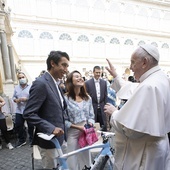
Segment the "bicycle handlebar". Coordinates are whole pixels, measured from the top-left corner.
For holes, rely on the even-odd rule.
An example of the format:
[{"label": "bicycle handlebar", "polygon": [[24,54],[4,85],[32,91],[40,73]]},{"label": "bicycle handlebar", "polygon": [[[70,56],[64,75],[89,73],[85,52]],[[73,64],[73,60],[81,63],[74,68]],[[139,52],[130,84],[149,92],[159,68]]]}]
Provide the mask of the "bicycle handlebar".
[{"label": "bicycle handlebar", "polygon": [[[44,133],[40,133],[42,132],[38,133],[37,132],[38,137],[39,137],[46,140],[51,140],[55,135],[54,134],[48,135]],[[101,134],[103,134],[107,137],[111,136],[115,136],[115,133],[111,132],[105,132],[98,130],[97,132]]]},{"label": "bicycle handlebar", "polygon": [[[46,140],[50,140],[56,135],[53,134],[49,135],[39,132],[41,133],[37,133],[37,135],[41,138],[42,138]],[[111,132],[106,132],[98,130],[97,132],[101,134],[104,134],[106,136],[115,136],[115,133]]]},{"label": "bicycle handlebar", "polygon": [[106,132],[98,130],[97,133],[104,134],[106,136],[115,136],[115,133],[111,132]]},{"label": "bicycle handlebar", "polygon": [[56,135],[53,134],[49,135],[42,133],[37,133],[38,137],[40,137],[41,138],[49,141],[50,140]]}]

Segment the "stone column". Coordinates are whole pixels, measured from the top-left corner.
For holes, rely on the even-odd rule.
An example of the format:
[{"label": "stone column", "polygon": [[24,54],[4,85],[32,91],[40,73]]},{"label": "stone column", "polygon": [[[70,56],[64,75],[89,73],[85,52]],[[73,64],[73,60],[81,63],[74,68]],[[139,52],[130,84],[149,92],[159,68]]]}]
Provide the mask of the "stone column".
[{"label": "stone column", "polygon": [[4,93],[3,92],[3,85],[2,81],[1,72],[0,73],[0,94]]},{"label": "stone column", "polygon": [[9,58],[11,69],[12,80],[15,82],[17,81],[16,78],[16,72],[14,64],[14,59],[13,52],[12,45],[8,45],[9,57]]},{"label": "stone column", "polygon": [[0,32],[1,44],[2,59],[4,67],[4,71],[6,83],[10,82],[14,82],[12,80],[11,72],[11,68],[9,59],[9,55],[7,45],[6,35],[5,32],[1,30]]}]

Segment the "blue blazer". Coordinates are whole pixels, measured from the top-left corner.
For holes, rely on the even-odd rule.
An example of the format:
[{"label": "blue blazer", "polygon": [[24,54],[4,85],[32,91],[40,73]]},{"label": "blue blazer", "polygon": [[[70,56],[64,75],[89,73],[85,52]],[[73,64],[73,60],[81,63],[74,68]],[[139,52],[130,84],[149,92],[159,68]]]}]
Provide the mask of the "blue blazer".
[{"label": "blue blazer", "polygon": [[[33,124],[36,128],[33,141],[33,144],[36,144],[43,148],[44,148],[48,149],[56,147],[52,144],[52,142],[44,140],[38,137],[37,134],[39,132],[44,132],[42,133],[50,134],[54,131],[55,127],[59,127],[63,129],[66,133],[65,129],[64,120],[64,116],[66,113],[66,103],[63,96],[64,103],[64,107],[62,107],[61,101],[55,84],[52,78],[49,73],[45,73],[42,77],[38,78],[34,81],[30,90],[30,96],[24,111],[23,116],[29,123]],[[64,139],[64,135],[61,136],[56,138],[58,139],[61,145]]]}]

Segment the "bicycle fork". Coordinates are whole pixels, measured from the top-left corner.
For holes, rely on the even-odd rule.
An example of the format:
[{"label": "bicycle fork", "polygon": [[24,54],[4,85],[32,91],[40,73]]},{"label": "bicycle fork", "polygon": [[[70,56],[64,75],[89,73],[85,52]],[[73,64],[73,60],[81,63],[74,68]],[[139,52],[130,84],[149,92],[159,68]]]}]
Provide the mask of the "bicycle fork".
[{"label": "bicycle fork", "polygon": [[91,165],[90,170],[103,170],[108,160],[109,160],[109,165],[107,170],[113,170],[114,161],[115,161],[114,157],[111,151],[111,148],[104,148],[99,155],[100,156],[97,156],[94,160],[93,164]]}]

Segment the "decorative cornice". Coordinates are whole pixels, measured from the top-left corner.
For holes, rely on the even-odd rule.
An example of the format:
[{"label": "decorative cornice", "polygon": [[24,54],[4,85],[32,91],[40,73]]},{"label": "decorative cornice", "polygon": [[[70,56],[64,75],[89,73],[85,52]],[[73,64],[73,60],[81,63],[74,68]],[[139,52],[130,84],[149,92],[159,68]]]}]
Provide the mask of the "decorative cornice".
[{"label": "decorative cornice", "polygon": [[170,38],[170,32],[164,32],[152,30],[135,28],[126,27],[118,26],[113,26],[106,24],[100,24],[88,22],[79,22],[67,20],[51,19],[50,20],[46,18],[38,17],[34,18],[34,20],[31,16],[31,18],[26,18],[16,17],[12,19],[16,22],[20,22],[23,24],[24,22],[28,24],[33,24],[37,23],[39,25],[47,25],[56,26],[67,27],[84,29],[95,30],[105,31],[122,33],[126,33],[136,34],[140,35],[157,37],[166,38]]},{"label": "decorative cornice", "polygon": [[[141,3],[151,4],[152,5],[156,5],[161,6],[159,5],[166,7],[170,7],[170,0],[128,0],[129,1],[135,2],[136,3],[137,2],[138,3],[142,2]],[[127,0],[125,0],[124,1],[126,4],[127,2]],[[123,2],[122,0],[121,2]]]}]

